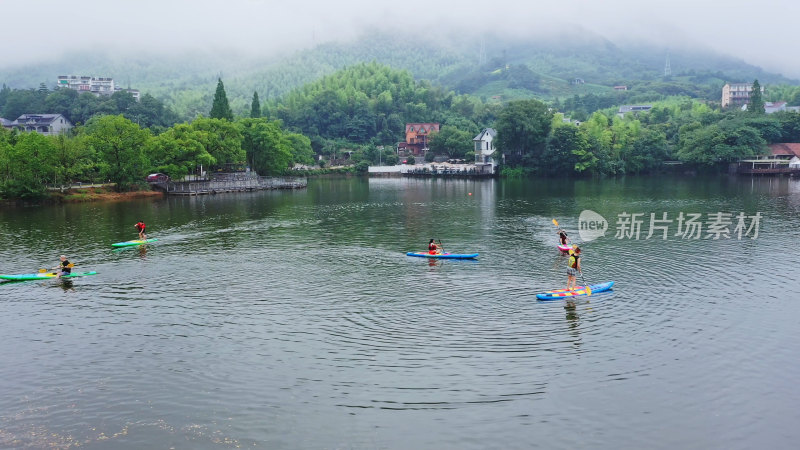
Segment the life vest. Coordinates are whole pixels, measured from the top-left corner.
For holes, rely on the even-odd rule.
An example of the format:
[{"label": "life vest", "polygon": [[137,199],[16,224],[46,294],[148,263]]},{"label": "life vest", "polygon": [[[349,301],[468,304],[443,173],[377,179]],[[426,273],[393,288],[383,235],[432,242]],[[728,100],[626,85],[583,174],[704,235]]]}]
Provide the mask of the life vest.
[{"label": "life vest", "polygon": [[580,257],[580,255],[573,253],[570,257],[568,263],[570,268],[576,268],[577,270],[578,261]]}]

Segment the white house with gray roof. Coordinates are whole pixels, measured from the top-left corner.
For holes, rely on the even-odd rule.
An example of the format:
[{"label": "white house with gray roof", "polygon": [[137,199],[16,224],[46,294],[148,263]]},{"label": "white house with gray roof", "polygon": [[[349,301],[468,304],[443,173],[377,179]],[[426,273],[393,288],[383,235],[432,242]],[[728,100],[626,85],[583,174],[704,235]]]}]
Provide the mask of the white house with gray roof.
[{"label": "white house with gray roof", "polygon": [[497,133],[493,128],[486,128],[473,139],[474,145],[475,161],[475,165],[481,168],[481,172],[486,171],[494,173],[497,165],[493,156],[495,149],[493,141]]},{"label": "white house with gray roof", "polygon": [[74,127],[70,121],[60,114],[24,114],[11,123],[11,128],[26,132],[36,132],[45,135],[56,135],[67,132]]}]

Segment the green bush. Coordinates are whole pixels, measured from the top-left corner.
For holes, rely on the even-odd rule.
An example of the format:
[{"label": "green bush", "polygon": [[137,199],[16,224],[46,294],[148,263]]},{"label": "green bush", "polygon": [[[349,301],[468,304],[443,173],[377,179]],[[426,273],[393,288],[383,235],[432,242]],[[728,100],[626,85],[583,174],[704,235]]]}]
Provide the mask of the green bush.
[{"label": "green bush", "polygon": [[500,175],[505,178],[521,178],[525,176],[526,172],[524,168],[520,166],[514,167],[510,167],[506,166],[501,168]]},{"label": "green bush", "polygon": [[355,172],[358,173],[367,173],[370,165],[368,161],[364,161],[362,160],[355,165]]},{"label": "green bush", "polygon": [[21,180],[10,180],[0,187],[0,191],[5,198],[34,199],[39,199],[45,197],[46,189],[44,185],[36,182],[28,182]]},{"label": "green bush", "polygon": [[416,160],[414,156],[412,155],[411,155],[406,159],[407,163],[407,164],[412,165],[416,164]]}]

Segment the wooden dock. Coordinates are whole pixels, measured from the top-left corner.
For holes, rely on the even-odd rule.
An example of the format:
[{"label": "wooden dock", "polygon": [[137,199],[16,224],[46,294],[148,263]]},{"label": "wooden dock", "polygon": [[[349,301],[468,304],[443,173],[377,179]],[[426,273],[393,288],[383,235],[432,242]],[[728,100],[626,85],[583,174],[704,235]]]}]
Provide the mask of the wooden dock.
[{"label": "wooden dock", "polygon": [[297,177],[269,177],[246,175],[237,176],[232,174],[223,174],[227,176],[216,175],[210,179],[204,180],[157,183],[152,183],[153,186],[164,191],[168,195],[182,195],[186,196],[197,195],[210,195],[228,192],[243,192],[276,189],[299,189],[307,187],[307,178]]},{"label": "wooden dock", "polygon": [[400,174],[405,177],[413,177],[426,178],[430,177],[453,178],[491,178],[495,176],[492,165],[454,164],[433,164],[418,166],[404,166]]},{"label": "wooden dock", "polygon": [[739,167],[737,173],[744,175],[777,175],[800,176],[800,168],[777,167],[763,168]]}]

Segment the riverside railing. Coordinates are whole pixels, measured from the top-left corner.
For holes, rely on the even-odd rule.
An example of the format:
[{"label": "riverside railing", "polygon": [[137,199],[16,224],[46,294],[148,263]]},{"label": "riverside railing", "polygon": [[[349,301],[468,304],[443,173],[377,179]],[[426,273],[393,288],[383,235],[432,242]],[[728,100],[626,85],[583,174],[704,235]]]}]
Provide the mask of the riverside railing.
[{"label": "riverside railing", "polygon": [[278,177],[244,176],[239,177],[233,176],[219,177],[215,176],[213,179],[204,181],[195,181],[167,182],[164,187],[167,194],[172,195],[194,195],[213,194],[225,192],[239,192],[259,190],[278,189],[298,189],[307,187],[307,179],[300,177]]}]

